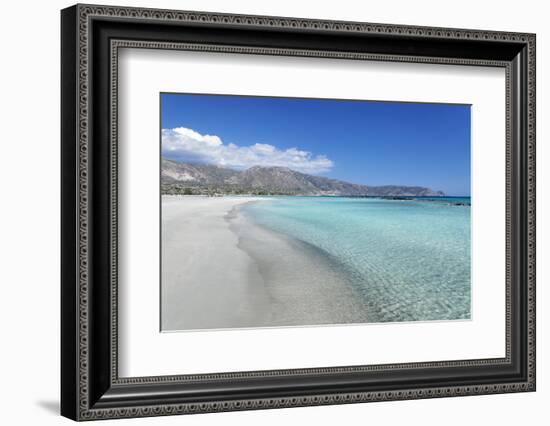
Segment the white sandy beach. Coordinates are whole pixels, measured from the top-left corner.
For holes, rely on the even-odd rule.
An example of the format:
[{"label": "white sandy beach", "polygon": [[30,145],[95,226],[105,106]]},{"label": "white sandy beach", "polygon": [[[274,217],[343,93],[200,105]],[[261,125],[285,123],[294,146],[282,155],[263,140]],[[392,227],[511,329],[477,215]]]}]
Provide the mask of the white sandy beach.
[{"label": "white sandy beach", "polygon": [[162,330],[169,330],[204,328],[217,328],[226,323],[236,327],[248,325],[261,319],[262,309],[267,303],[267,297],[262,285],[251,286],[251,282],[260,283],[262,279],[248,255],[237,247],[238,241],[237,235],[229,229],[225,216],[236,205],[250,201],[252,198],[236,197],[163,197],[162,204]]},{"label": "white sandy beach", "polygon": [[327,258],[306,245],[256,225],[239,213],[239,206],[260,199],[253,197],[164,196],[162,200],[162,309],[161,318],[163,331],[251,327],[288,326],[366,321],[366,309],[353,292],[348,281]]}]

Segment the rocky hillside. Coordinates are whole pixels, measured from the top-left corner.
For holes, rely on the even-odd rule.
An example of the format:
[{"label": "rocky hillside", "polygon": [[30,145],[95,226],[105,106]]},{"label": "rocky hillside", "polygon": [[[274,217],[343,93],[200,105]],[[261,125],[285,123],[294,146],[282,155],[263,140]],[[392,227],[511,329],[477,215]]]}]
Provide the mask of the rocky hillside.
[{"label": "rocky hillside", "polygon": [[444,196],[443,192],[423,187],[397,186],[371,186],[355,184],[333,179],[301,173],[285,167],[269,167],[255,166],[243,171],[237,171],[232,169],[209,165],[183,163],[162,159],[161,176],[162,192],[166,194],[211,194],[215,193],[228,194],[242,194],[305,195],[376,196]]}]

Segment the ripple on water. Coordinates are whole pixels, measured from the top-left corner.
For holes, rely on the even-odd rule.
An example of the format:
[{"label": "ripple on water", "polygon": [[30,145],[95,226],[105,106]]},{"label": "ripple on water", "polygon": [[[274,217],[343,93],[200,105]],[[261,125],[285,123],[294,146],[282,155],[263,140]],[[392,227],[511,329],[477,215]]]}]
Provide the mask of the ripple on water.
[{"label": "ripple on water", "polygon": [[470,267],[470,207],[466,205],[455,205],[431,200],[407,201],[334,197],[281,197],[248,205],[242,210],[245,214],[267,228],[305,242],[323,251],[338,261],[351,277],[354,288],[368,308],[370,322],[445,320],[470,319],[471,272]]}]

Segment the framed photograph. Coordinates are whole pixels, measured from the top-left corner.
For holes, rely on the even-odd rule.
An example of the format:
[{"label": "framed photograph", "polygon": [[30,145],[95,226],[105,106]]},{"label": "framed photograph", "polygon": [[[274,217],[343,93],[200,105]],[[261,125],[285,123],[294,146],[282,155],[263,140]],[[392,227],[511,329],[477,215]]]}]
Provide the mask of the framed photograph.
[{"label": "framed photograph", "polygon": [[73,420],[84,420],[535,391],[535,34],[502,32],[115,7],[77,5],[61,11],[62,97],[62,306],[61,412]]}]

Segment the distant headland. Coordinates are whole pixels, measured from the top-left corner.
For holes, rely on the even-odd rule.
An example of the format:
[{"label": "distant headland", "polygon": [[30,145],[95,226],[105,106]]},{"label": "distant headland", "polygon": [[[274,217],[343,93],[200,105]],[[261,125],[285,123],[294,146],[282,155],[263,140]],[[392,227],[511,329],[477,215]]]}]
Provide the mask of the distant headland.
[{"label": "distant headland", "polygon": [[257,195],[290,195],[313,196],[371,196],[394,197],[433,197],[446,196],[443,192],[430,189],[426,187],[393,185],[375,186],[356,184],[334,179],[302,173],[286,167],[272,167],[254,166],[241,171],[214,165],[185,163],[162,158],[161,167],[161,185],[163,194],[182,195],[238,195],[242,194]]}]

